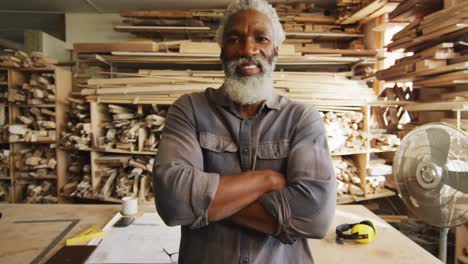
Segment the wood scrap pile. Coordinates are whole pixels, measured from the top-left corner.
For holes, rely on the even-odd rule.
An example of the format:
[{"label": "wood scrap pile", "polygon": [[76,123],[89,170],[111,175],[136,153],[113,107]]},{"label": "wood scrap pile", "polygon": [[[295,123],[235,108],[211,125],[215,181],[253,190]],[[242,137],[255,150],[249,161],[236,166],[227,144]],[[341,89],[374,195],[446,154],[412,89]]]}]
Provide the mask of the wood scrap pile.
[{"label": "wood scrap pile", "polygon": [[55,111],[51,110],[52,108],[26,107],[19,108],[19,112],[16,119],[19,123],[9,125],[9,130],[10,134],[9,138],[11,142],[53,142],[56,138],[56,134]]},{"label": "wood scrap pile", "polygon": [[381,150],[393,150],[395,149],[399,146],[401,142],[400,138],[398,138],[398,136],[394,134],[376,133],[371,133],[370,139],[371,147],[372,149]]},{"label": "wood scrap pile", "polygon": [[[446,42],[448,43],[442,43],[424,50],[418,52],[413,55],[401,58],[396,60],[394,65],[389,68],[377,72],[377,78],[381,80],[394,81],[413,81],[415,86],[419,86],[430,87],[447,84],[455,84],[457,80],[461,80],[468,79],[463,72],[463,69],[468,69],[468,61],[453,63],[453,59],[460,57],[458,53],[454,51],[454,43]],[[447,80],[446,82],[442,83],[443,80]],[[436,79],[440,79],[440,81],[436,81]]]},{"label": "wood scrap pile", "polygon": [[367,143],[368,135],[363,129],[363,123],[364,113],[355,111],[339,112],[334,112],[330,111],[325,113],[321,112],[324,122],[328,142],[331,153],[358,152],[367,151]]},{"label": "wood scrap pile", "polygon": [[10,176],[8,171],[9,171],[8,169],[10,165],[9,163],[10,161],[10,150],[8,149],[0,149],[0,178],[9,178]]},{"label": "wood scrap pile", "polygon": [[35,105],[42,104],[51,104],[55,103],[55,78],[53,73],[32,73],[28,82],[23,83],[22,87],[10,88],[8,96],[8,101],[23,104]]},{"label": "wood scrap pile", "polygon": [[90,155],[85,155],[85,153],[80,152],[76,151],[72,151],[67,158],[69,159],[69,165],[67,168],[67,183],[63,187],[61,191],[63,195],[72,197],[83,198],[92,198],[91,172],[90,159]]},{"label": "wood scrap pile", "polygon": [[389,20],[397,22],[410,22],[414,21],[419,20],[426,15],[442,9],[445,1],[439,0],[408,0],[406,1],[402,1],[389,15]]},{"label": "wood scrap pile", "polygon": [[411,51],[416,52],[432,47],[444,42],[453,42],[467,35],[468,29],[468,25],[466,22],[466,13],[468,10],[468,3],[464,1],[450,8],[443,9],[434,13],[424,14],[425,16],[420,19],[415,20],[393,36],[392,41],[387,48],[391,51],[403,49],[407,52]]},{"label": "wood scrap pile", "polygon": [[134,195],[147,200],[151,198],[152,194],[151,179],[151,175],[154,163],[154,156],[144,155],[135,155],[133,156],[127,155],[125,156],[105,156],[99,157],[94,160],[95,164],[99,166],[98,170],[96,171],[97,187],[95,194],[97,198],[105,200],[113,200],[121,198],[125,196],[130,196]]},{"label": "wood scrap pile", "polygon": [[360,23],[365,24],[369,22],[373,19],[377,17],[386,13],[392,12],[398,5],[399,0],[394,1],[390,0],[381,1],[379,0],[338,0],[337,2],[338,22],[342,24],[352,24],[360,22]]},{"label": "wood scrap pile", "polygon": [[5,102],[1,102],[0,100],[0,142],[8,142],[9,137],[8,130],[8,125],[9,113],[7,105],[9,105]]},{"label": "wood scrap pile", "polygon": [[140,105],[136,106],[130,105],[123,105],[109,104],[105,106],[111,115],[112,121],[108,122],[104,121],[101,125],[104,129],[104,134],[98,137],[97,147],[102,150],[108,151],[113,150],[148,152],[157,153],[157,147],[159,143],[162,130],[164,126],[166,111],[159,109],[156,104],[150,105]]},{"label": "wood scrap pile", "polygon": [[392,166],[385,163],[388,162],[384,159],[377,158],[373,158],[369,160],[367,171],[366,182],[366,194],[375,194],[380,192],[384,190],[386,180],[385,175],[392,175],[393,171]]},{"label": "wood scrap pile", "polygon": [[41,183],[33,183],[27,184],[25,188],[26,196],[23,202],[30,203],[57,203],[58,199],[56,195],[56,189],[55,182],[51,181],[41,181]]},{"label": "wood scrap pile", "polygon": [[41,145],[29,146],[25,145],[14,154],[13,158],[13,162],[15,169],[15,177],[18,179],[56,179],[56,167],[57,163],[56,158],[55,147],[52,143],[51,145]]},{"label": "wood scrap pile", "polygon": [[4,202],[9,200],[10,190],[10,186],[9,182],[1,181],[0,182],[0,202]]},{"label": "wood scrap pile", "polygon": [[82,150],[91,148],[91,130],[90,109],[89,104],[83,99],[71,97],[66,98],[70,104],[70,109],[67,115],[67,122],[64,131],[61,132],[60,139],[60,145],[66,148],[80,149]]},{"label": "wood scrap pile", "polygon": [[359,176],[359,171],[353,160],[349,158],[342,157],[341,155],[337,157],[333,157],[332,159],[335,171],[335,174],[337,178],[337,191],[338,195],[348,194],[360,196],[364,196],[364,192],[361,187],[361,180]]},{"label": "wood scrap pile", "polygon": [[58,62],[57,60],[44,56],[41,52],[32,52],[29,54],[23,51],[6,49],[7,50],[0,51],[0,67],[26,68],[53,68]]},{"label": "wood scrap pile", "polygon": [[[181,94],[202,91],[209,87],[219,88],[224,80],[224,73],[220,71],[188,71],[154,70],[140,70],[136,78],[90,79],[81,93],[87,96],[87,100],[98,100],[103,103],[121,103],[172,104]],[[285,95],[291,99],[310,103],[321,109],[340,108],[335,106],[364,105],[368,102],[376,99],[374,91],[368,87],[364,81],[347,79],[346,74],[336,73],[290,72],[273,72],[274,86],[278,93]]]}]

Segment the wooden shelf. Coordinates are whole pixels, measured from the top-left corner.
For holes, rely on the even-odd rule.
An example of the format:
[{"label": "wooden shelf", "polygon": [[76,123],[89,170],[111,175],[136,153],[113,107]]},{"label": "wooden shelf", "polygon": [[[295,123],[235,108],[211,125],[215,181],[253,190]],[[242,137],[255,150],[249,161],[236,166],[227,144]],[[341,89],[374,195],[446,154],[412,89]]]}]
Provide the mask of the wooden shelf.
[{"label": "wooden shelf", "polygon": [[0,81],[0,85],[8,85],[8,82],[6,81]]},{"label": "wooden shelf", "polygon": [[122,154],[139,155],[153,155],[157,154],[157,152],[141,151],[128,151],[117,149],[109,149],[105,150],[99,149],[92,149],[92,151],[94,151],[102,153],[115,153]]},{"label": "wooden shelf", "polygon": [[85,148],[81,149],[70,147],[58,146],[58,149],[62,150],[73,151],[80,151],[89,152],[93,150],[90,148]]},{"label": "wooden shelf", "polygon": [[337,204],[346,204],[371,200],[380,198],[389,197],[396,195],[396,193],[388,189],[384,189],[383,191],[375,194],[370,194],[365,196],[345,195],[338,196],[337,200]]},{"label": "wooden shelf", "polygon": [[34,107],[43,108],[54,108],[56,107],[55,104],[16,104],[16,106],[23,108],[30,108]]},{"label": "wooden shelf", "polygon": [[379,153],[390,152],[394,152],[398,149],[397,148],[383,149],[385,150],[379,149],[371,148],[369,152],[372,153]]},{"label": "wooden shelf", "polygon": [[364,150],[360,151],[345,151],[335,152],[331,153],[331,156],[340,156],[349,155],[366,154],[367,152],[367,150]]},{"label": "wooden shelf", "polygon": [[22,71],[29,72],[27,71],[34,72],[54,72],[55,70],[55,68],[17,68],[17,70]]},{"label": "wooden shelf", "polygon": [[285,32],[286,36],[293,36],[309,38],[315,38],[319,37],[328,38],[355,38],[364,37],[364,34],[353,33],[337,32]]},{"label": "wooden shelf", "polygon": [[468,101],[463,101],[459,102],[455,101],[453,102],[439,102],[417,103],[413,103],[406,106],[404,107],[408,111],[468,111]]},{"label": "wooden shelf", "polygon": [[11,180],[11,178],[7,177],[0,177],[0,180]]},{"label": "wooden shelf", "polygon": [[57,176],[53,175],[54,176],[50,175],[52,176],[38,177],[18,177],[15,179],[21,181],[38,180],[57,180]]},{"label": "wooden shelf", "polygon": [[31,141],[17,140],[13,141],[8,142],[10,143],[24,143],[41,144],[52,144],[56,143],[56,140],[51,140],[33,141],[35,142]]}]

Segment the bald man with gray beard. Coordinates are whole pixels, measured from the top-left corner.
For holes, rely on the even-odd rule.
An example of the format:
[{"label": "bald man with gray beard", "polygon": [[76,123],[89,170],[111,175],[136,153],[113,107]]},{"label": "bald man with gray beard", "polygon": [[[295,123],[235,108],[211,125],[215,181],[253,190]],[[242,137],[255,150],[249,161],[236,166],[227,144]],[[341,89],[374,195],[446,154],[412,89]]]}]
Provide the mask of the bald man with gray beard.
[{"label": "bald man with gray beard", "polygon": [[323,238],[332,222],[336,201],[336,181],[322,120],[317,110],[311,106],[292,101],[274,92],[273,73],[279,46],[284,39],[284,33],[275,10],[263,0],[238,0],[230,3],[218,32],[218,41],[221,47],[221,58],[225,74],[225,81],[219,89],[210,88],[203,92],[182,96],[170,108],[155,164],[153,182],[157,210],[165,223],[171,226],[182,225],[182,233],[179,254],[179,263],[279,263],[313,263],[312,253],[305,238]]}]

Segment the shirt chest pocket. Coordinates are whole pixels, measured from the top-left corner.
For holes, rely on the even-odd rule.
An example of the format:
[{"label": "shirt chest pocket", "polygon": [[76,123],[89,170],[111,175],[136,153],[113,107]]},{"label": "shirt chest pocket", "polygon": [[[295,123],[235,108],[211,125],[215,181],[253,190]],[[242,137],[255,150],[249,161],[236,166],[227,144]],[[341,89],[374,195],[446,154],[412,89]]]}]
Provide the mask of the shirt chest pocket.
[{"label": "shirt chest pocket", "polygon": [[236,143],[229,137],[221,136],[213,134],[206,132],[202,132],[199,137],[199,141],[203,152],[204,160],[204,171],[209,172],[214,172],[219,173],[222,175],[236,173],[238,173],[239,167],[239,162],[237,153],[238,147]]},{"label": "shirt chest pocket", "polygon": [[287,163],[287,159],[289,152],[290,145],[288,140],[278,140],[280,141],[266,142],[260,142],[258,146],[257,155],[256,169],[260,170],[261,169],[269,169],[277,171],[284,173],[286,170]]}]

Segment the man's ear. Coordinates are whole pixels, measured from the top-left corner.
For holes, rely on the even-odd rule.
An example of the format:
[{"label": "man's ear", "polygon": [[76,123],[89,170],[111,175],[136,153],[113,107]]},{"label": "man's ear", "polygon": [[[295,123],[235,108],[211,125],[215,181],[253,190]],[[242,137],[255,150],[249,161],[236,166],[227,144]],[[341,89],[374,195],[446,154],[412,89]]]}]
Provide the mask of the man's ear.
[{"label": "man's ear", "polygon": [[278,56],[279,52],[279,48],[280,47],[276,46],[274,48],[274,55],[277,56]]}]

